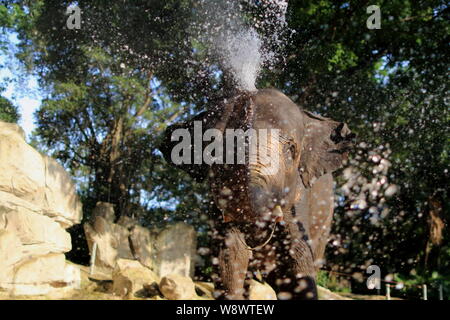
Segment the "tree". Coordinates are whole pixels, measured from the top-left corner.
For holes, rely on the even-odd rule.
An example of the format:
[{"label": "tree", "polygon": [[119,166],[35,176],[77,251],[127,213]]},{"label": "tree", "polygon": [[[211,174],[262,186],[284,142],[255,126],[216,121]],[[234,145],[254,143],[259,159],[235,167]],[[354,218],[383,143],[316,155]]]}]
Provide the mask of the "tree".
[{"label": "tree", "polygon": [[[188,50],[178,45],[185,32],[186,19],[181,19],[179,24],[175,23],[175,16],[182,16],[187,7],[178,1],[139,1],[130,2],[126,7],[113,5],[104,1],[79,1],[85,23],[80,31],[66,28],[66,10],[71,1],[7,1],[6,11],[10,13],[10,28],[16,32],[20,40],[18,57],[29,70],[38,76],[46,96],[36,114],[37,119],[36,140],[39,145],[45,148],[69,170],[78,182],[78,188],[84,204],[85,221],[98,200],[115,203],[117,218],[122,215],[134,216],[147,224],[160,223],[178,203],[173,199],[181,196],[189,198],[176,213],[171,215],[170,220],[192,220],[192,215],[186,218],[186,211],[198,212],[203,200],[196,194],[203,186],[195,187],[192,181],[176,171],[165,168],[156,148],[158,144],[158,136],[169,122],[183,115],[183,111],[192,108],[185,102],[169,99],[170,95],[156,75],[174,77],[170,72],[176,64],[171,57],[163,62],[169,50],[179,49],[181,54]],[[143,49],[124,49],[123,44],[115,40],[120,32],[127,32],[127,40],[135,44],[143,44]],[[75,227],[74,237],[76,242],[82,229]],[[175,186],[171,177],[175,177],[181,185]],[[128,24],[141,24],[142,29]],[[165,37],[168,30],[172,33],[172,37]],[[166,14],[168,19],[158,20]],[[165,203],[158,207],[154,203]],[[149,40],[144,42],[139,36]]]},{"label": "tree", "polygon": [[[148,57],[136,63],[136,56],[123,49],[122,44],[112,39],[111,28],[124,28],[130,35],[137,30],[126,23],[150,21],[147,13],[151,5],[147,2],[131,2],[126,9],[103,1],[82,1],[78,3],[85,17],[91,15],[91,24],[85,23],[82,30],[71,30],[66,27],[66,10],[71,1],[11,1],[10,10],[17,12],[18,7],[29,14],[18,14],[14,22],[22,42],[19,56],[29,69],[38,74],[42,85],[47,89],[47,96],[37,114],[38,124],[37,134],[41,143],[51,150],[55,156],[81,180],[82,192],[86,195],[88,207],[92,207],[96,201],[107,201],[116,204],[117,215],[131,214],[130,204],[139,205],[142,199],[142,189],[149,191],[153,188],[150,181],[144,179],[152,169],[158,133],[164,128],[166,120],[179,115],[180,104],[167,102],[167,93],[154,75],[162,69],[157,64],[165,47],[178,41],[176,34],[183,33],[183,25],[175,26],[170,22],[143,24],[144,31],[152,30],[150,41],[145,42],[144,49]],[[161,1],[151,3],[152,13],[156,18],[168,13],[171,22],[174,17],[171,9],[175,8],[182,15],[184,8],[177,0],[171,4]],[[161,39],[166,27],[173,32],[174,37]],[[138,21],[122,20],[124,12],[136,14],[128,16]],[[102,20],[104,25],[97,27]],[[137,39],[130,36],[129,40]]]},{"label": "tree", "polygon": [[[8,11],[5,6],[0,6],[0,26],[1,30],[0,35],[0,51],[3,53],[7,51],[8,38],[6,40],[6,29],[12,27],[13,16],[15,15],[15,11],[9,12]],[[10,101],[6,98],[0,95],[0,120],[2,121],[16,123],[19,121],[20,117],[17,107]],[[0,93],[5,92],[4,83],[0,88]]]},{"label": "tree", "polygon": [[8,122],[17,123],[20,117],[16,106],[15,106],[7,99],[3,97],[0,97],[0,120],[3,121]]}]

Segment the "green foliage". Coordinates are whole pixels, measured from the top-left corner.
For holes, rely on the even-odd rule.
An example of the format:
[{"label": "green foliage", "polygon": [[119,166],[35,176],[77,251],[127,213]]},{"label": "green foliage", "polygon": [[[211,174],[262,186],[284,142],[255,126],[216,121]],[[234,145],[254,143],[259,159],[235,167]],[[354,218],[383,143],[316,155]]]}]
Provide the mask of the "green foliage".
[{"label": "green foliage", "polygon": [[17,123],[20,118],[20,116],[18,112],[17,107],[12,104],[9,100],[3,97],[0,97],[0,120],[6,122]]},{"label": "green foliage", "polygon": [[327,288],[329,287],[330,279],[328,275],[328,272],[321,270],[319,270],[317,274],[317,279],[316,277],[317,285],[321,286],[325,288]]},{"label": "green foliage", "polygon": [[321,286],[328,289],[333,292],[342,293],[351,293],[351,288],[347,285],[350,283],[346,282],[342,282],[338,277],[334,276],[330,276],[330,273],[326,271],[320,270],[319,270],[317,274],[317,285]]}]

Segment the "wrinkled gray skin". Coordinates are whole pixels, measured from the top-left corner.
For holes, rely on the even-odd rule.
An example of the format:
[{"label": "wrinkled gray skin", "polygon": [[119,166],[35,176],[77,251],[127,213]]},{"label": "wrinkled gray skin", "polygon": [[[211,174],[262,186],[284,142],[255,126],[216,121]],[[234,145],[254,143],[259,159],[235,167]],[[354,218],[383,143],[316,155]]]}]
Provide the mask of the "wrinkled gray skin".
[{"label": "wrinkled gray skin", "polygon": [[[247,271],[259,271],[282,298],[303,299],[317,299],[315,280],[316,272],[322,261],[333,214],[333,179],[331,173],[340,167],[345,160],[353,137],[346,125],[329,119],[313,115],[301,109],[282,93],[273,89],[266,89],[255,92],[243,92],[216,109],[200,114],[192,120],[203,120],[203,129],[216,128],[223,131],[228,128],[279,129],[278,146],[269,144],[268,148],[278,152],[280,161],[278,170],[275,174],[265,169],[266,159],[260,158],[256,164],[214,165],[179,165],[180,168],[188,172],[196,179],[201,180],[208,177],[218,209],[215,218],[216,233],[214,237],[216,254],[219,262],[216,286],[221,296],[230,299],[241,299],[247,296],[245,280],[252,274]],[[192,122],[170,126],[160,150],[170,163],[171,150],[176,143],[170,140],[172,130],[179,128],[187,128],[192,131]]]}]

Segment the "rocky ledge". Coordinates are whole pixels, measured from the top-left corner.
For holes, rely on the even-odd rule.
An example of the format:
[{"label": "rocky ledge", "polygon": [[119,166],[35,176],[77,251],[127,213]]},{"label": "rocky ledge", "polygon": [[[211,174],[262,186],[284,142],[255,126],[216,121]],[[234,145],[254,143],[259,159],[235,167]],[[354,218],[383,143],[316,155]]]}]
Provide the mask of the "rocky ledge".
[{"label": "rocky ledge", "polygon": [[75,186],[71,179],[62,166],[53,159],[40,153],[26,143],[23,130],[15,124],[0,122],[0,289],[14,295],[26,295],[47,294],[52,291],[64,288],[78,286],[80,282],[80,270],[72,265],[66,264],[64,253],[71,250],[71,238],[66,229],[80,222],[82,217],[82,207],[75,190]]}]

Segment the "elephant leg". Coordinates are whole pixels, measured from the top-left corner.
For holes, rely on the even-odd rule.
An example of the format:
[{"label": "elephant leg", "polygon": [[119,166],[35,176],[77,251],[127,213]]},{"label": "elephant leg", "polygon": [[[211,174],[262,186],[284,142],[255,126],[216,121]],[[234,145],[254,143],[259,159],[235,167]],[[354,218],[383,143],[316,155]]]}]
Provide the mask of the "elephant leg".
[{"label": "elephant leg", "polygon": [[228,227],[221,246],[218,259],[219,261],[220,285],[223,290],[224,298],[233,300],[238,299],[244,299],[244,284],[250,259],[251,253],[247,248],[245,244],[244,235],[238,228],[234,226]]},{"label": "elephant leg", "polygon": [[333,218],[334,201],[333,178],[331,174],[325,174],[316,181],[309,192],[309,210],[305,211],[310,215],[309,235],[312,242],[312,248],[314,255],[316,269],[320,269],[325,262],[324,257],[325,248],[328,242],[329,235]]},{"label": "elephant leg", "polygon": [[274,245],[277,253],[278,261],[276,269],[270,274],[267,280],[277,293],[280,299],[295,299],[300,300],[317,299],[317,290],[315,280],[315,271],[313,255],[310,245],[308,243],[308,238],[293,219],[290,212],[284,215],[285,219],[283,223],[277,227],[277,234]]}]

